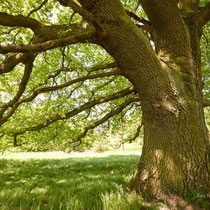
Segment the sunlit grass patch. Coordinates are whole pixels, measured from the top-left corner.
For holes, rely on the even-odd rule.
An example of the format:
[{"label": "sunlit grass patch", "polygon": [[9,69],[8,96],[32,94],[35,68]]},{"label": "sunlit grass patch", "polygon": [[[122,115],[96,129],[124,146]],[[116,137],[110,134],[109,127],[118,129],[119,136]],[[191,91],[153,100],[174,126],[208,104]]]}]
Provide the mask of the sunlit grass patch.
[{"label": "sunlit grass patch", "polygon": [[69,154],[56,152],[54,153],[22,153],[7,155],[0,159],[0,209],[56,209],[105,209],[109,210],[114,209],[139,209],[142,205],[142,201],[139,196],[134,196],[132,200],[126,189],[128,183],[136,167],[139,160],[137,153],[127,152],[118,154],[111,152],[100,154],[82,153]]}]

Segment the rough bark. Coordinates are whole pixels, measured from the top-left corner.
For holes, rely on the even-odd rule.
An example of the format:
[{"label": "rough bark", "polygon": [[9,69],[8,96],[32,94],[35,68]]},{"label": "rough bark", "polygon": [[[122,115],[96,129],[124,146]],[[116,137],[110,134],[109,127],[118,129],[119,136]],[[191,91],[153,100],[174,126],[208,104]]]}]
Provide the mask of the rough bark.
[{"label": "rough bark", "polygon": [[[142,191],[157,198],[161,198],[165,193],[180,193],[182,190],[192,188],[206,193],[209,188],[209,142],[206,128],[204,120],[201,86],[199,37],[199,30],[192,19],[185,22],[178,8],[177,1],[152,1],[141,0],[142,4],[151,22],[155,36],[155,43],[157,47],[157,56],[145,37],[141,30],[132,23],[121,4],[119,0],[112,0],[108,1],[102,0],[95,1],[91,0],[80,0],[81,5],[95,16],[108,32],[106,37],[97,36],[97,43],[103,47],[112,55],[123,74],[126,77],[133,83],[140,97],[143,113],[144,135],[144,141],[142,154],[138,168],[130,183],[130,188],[138,192]],[[182,10],[184,10],[186,1],[181,1],[182,5]],[[193,10],[198,7],[194,5]]]}]

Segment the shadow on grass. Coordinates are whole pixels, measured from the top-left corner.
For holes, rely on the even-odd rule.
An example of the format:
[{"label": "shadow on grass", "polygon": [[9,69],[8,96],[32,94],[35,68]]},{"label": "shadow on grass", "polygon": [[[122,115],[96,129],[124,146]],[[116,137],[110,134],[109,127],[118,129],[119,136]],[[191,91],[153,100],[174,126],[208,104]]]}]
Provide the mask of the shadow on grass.
[{"label": "shadow on grass", "polygon": [[14,160],[0,159],[0,209],[110,209],[139,209],[142,205],[142,200],[138,198],[129,198],[129,193],[126,192],[126,186],[137,166],[139,160],[139,156],[133,155],[111,155],[107,157],[99,157],[90,158],[90,157],[62,159],[58,160],[53,159],[37,160]]}]

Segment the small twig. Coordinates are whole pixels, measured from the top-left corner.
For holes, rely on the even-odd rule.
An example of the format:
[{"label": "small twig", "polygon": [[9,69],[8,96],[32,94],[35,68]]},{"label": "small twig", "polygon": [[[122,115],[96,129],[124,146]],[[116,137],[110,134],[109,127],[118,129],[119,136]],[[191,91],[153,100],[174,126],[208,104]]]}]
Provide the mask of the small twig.
[{"label": "small twig", "polygon": [[30,11],[28,15],[25,17],[28,17],[35,12],[36,12],[42,8],[48,1],[49,0],[45,0],[40,6]]},{"label": "small twig", "polygon": [[74,10],[70,18],[69,24],[70,24],[73,18],[76,13],[75,14]]}]

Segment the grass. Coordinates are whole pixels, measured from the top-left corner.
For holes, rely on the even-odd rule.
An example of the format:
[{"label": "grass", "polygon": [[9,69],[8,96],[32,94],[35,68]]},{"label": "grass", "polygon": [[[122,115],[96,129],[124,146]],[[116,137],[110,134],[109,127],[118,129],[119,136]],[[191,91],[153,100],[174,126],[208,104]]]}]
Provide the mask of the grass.
[{"label": "grass", "polygon": [[[27,210],[51,209],[55,210],[64,209],[74,210],[87,209],[101,209],[105,210],[120,209],[130,209],[134,210],[143,208],[143,201],[140,196],[128,193],[126,189],[127,184],[130,179],[136,167],[139,160],[139,152],[135,151],[120,152],[112,151],[100,154],[82,153],[69,154],[61,152],[35,153],[16,153],[6,154],[0,157],[0,210]],[[145,207],[143,209],[155,209],[153,208]]]}]

